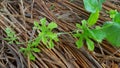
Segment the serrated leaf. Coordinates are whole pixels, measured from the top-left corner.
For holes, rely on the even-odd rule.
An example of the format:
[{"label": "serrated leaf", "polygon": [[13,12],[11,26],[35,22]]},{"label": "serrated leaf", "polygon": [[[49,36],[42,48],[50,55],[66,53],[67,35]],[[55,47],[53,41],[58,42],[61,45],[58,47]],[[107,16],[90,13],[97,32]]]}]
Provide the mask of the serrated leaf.
[{"label": "serrated leaf", "polygon": [[41,20],[40,18],[40,21],[43,27],[44,26],[45,26],[47,21],[46,18],[42,18]]},{"label": "serrated leaf", "polygon": [[[103,25],[103,29],[102,32],[103,30],[106,34],[106,40],[112,44],[113,46],[120,47],[120,25],[117,23],[111,22],[113,23],[109,22],[107,22]],[[106,28],[106,26],[107,26],[107,27]],[[105,28],[104,29],[104,27],[105,27]]]},{"label": "serrated leaf", "polygon": [[32,48],[32,51],[36,52],[40,52],[40,49],[36,48]]},{"label": "serrated leaf", "polygon": [[87,38],[86,37],[86,42],[89,50],[92,51],[94,50],[94,42]]},{"label": "serrated leaf", "polygon": [[54,22],[52,22],[48,24],[48,28],[51,30],[55,28],[57,28],[57,24]]}]

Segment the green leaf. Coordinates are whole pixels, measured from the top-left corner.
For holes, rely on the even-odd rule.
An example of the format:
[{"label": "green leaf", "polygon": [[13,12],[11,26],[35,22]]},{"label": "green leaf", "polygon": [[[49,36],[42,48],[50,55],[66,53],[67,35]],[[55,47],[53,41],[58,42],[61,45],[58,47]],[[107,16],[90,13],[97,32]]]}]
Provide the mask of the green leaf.
[{"label": "green leaf", "polygon": [[49,45],[48,48],[53,48],[54,46],[54,44],[52,40],[50,40],[48,44]]},{"label": "green leaf", "polygon": [[32,28],[36,29],[40,29],[40,26],[38,22],[36,21],[34,21],[34,27]]},{"label": "green leaf", "polygon": [[120,24],[120,13],[117,13],[113,19],[113,21]]},{"label": "green leaf", "polygon": [[52,21],[49,25],[48,23],[48,28],[51,30],[55,28],[57,28],[57,24],[53,22]]},{"label": "green leaf", "polygon": [[48,41],[46,37],[42,37],[42,39],[43,45],[44,43],[46,46]]},{"label": "green leaf", "polygon": [[41,20],[40,18],[40,21],[43,27],[44,26],[45,26],[47,21],[46,18],[42,18]]},{"label": "green leaf", "polygon": [[21,47],[20,50],[20,52],[24,52],[25,50],[25,48]]},{"label": "green leaf", "polygon": [[94,40],[98,41],[97,42],[101,43],[104,38],[105,40],[106,34],[106,33],[100,29],[93,29],[92,32],[93,32],[95,37]]},{"label": "green leaf", "polygon": [[32,51],[36,52],[40,52],[40,49],[36,48],[32,48]]},{"label": "green leaf", "polygon": [[82,35],[79,33],[73,34],[74,37],[77,38],[75,37],[80,37]]},{"label": "green leaf", "polygon": [[117,10],[111,10],[108,12],[110,16],[110,18],[114,18],[117,13],[118,13]]},{"label": "green leaf", "polygon": [[[106,40],[112,44],[113,46],[120,47],[120,24],[112,22],[106,22],[103,26],[102,32],[103,30],[106,34]],[[106,28],[106,26],[107,26],[107,27]],[[104,29],[104,27],[105,27],[105,28]]]},{"label": "green leaf", "polygon": [[90,17],[89,17],[88,21],[87,21],[89,26],[93,26],[97,21],[99,17],[99,11],[98,9],[95,13],[91,13]]},{"label": "green leaf", "polygon": [[82,26],[81,25],[77,23],[76,26],[77,28],[82,29]]},{"label": "green leaf", "polygon": [[94,50],[94,42],[87,38],[86,37],[86,42],[89,50],[92,51]]},{"label": "green leaf", "polygon": [[39,23],[36,21],[34,21],[34,26],[37,27],[39,26]]},{"label": "green leaf", "polygon": [[17,44],[16,42],[18,38],[15,34],[15,32],[9,27],[8,26],[5,30],[5,31],[7,35],[7,37],[3,39],[6,40],[7,40],[9,44],[13,44],[15,42]]},{"label": "green leaf", "polygon": [[39,45],[41,38],[42,37],[39,37],[35,38],[36,39],[32,42],[30,42],[31,44],[31,46],[35,46],[35,47]]},{"label": "green leaf", "polygon": [[98,0],[83,0],[85,9],[88,11],[93,13],[97,11],[96,10],[98,7],[98,3],[99,5]]},{"label": "green leaf", "polygon": [[40,30],[44,33],[46,33],[48,30],[49,29],[45,26],[41,26],[41,29]]},{"label": "green leaf", "polygon": [[35,56],[31,53],[29,55],[30,60],[34,61],[35,60]]},{"label": "green leaf", "polygon": [[83,40],[82,35],[79,39],[79,41],[78,39],[75,43],[77,46],[77,48],[81,48],[83,45]]},{"label": "green leaf", "polygon": [[83,0],[85,9],[90,12],[95,13],[98,9],[100,11],[102,8],[102,3],[106,0]]},{"label": "green leaf", "polygon": [[98,6],[99,4],[98,8],[99,6],[99,10],[103,9],[102,8],[102,3],[106,1],[104,0],[98,0],[99,2]]}]

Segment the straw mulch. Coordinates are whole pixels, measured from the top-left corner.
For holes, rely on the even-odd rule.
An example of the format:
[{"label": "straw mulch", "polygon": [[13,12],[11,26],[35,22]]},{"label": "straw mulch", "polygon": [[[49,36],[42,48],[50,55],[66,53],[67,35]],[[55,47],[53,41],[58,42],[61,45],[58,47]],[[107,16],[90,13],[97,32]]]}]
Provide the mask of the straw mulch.
[{"label": "straw mulch", "polygon": [[[67,0],[0,0],[0,68],[118,68],[120,64],[120,56],[119,49],[112,46],[106,41],[103,41],[103,43],[99,45],[97,44],[95,44],[95,50],[92,52],[88,51],[87,47],[85,46],[79,49],[76,48],[75,43],[76,39],[71,36],[73,35],[63,35],[59,36],[59,40],[61,41],[55,43],[55,45],[54,49],[50,49],[46,48],[46,46],[41,43],[38,47],[42,51],[39,53],[33,53],[36,58],[36,60],[35,61],[31,61],[19,51],[20,47],[25,47],[28,45],[24,44],[25,45],[8,44],[7,41],[6,41],[2,39],[6,37],[6,33],[4,31],[6,27],[11,27],[16,33],[16,35],[20,37],[19,40],[21,42],[27,42],[30,38],[34,38],[37,34],[37,32],[34,33],[34,31],[32,29],[34,21],[39,21],[41,18],[46,17],[49,22],[52,21],[56,22],[58,26],[58,28],[54,31],[59,32],[69,32],[74,30],[76,22],[79,22],[84,19],[87,19],[89,15],[89,13],[84,10],[83,4],[82,0],[76,0],[72,2],[71,2]],[[113,9],[118,9],[116,10],[120,11],[119,1],[117,0],[108,0],[110,1],[106,1],[103,5],[103,9],[101,12],[100,17],[97,24],[95,25],[99,25],[103,24],[103,22],[110,20],[109,16],[106,13],[106,11]],[[51,6],[54,5],[54,9],[51,9]]]}]

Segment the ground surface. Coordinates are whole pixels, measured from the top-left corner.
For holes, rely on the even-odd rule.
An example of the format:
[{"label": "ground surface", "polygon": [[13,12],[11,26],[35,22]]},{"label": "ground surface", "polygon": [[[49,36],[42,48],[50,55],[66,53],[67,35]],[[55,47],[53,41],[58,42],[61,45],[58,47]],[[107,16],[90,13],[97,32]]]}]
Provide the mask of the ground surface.
[{"label": "ground surface", "polygon": [[[75,40],[77,40],[70,35],[63,35],[59,37],[60,41],[61,42],[55,43],[56,45],[54,49],[47,49],[45,45],[41,44],[37,47],[41,49],[41,52],[39,53],[34,53],[36,59],[35,61],[31,61],[29,62],[27,57],[22,54],[24,53],[19,52],[20,47],[26,47],[26,45],[20,45],[12,44],[8,44],[7,41],[6,41],[2,39],[6,37],[6,35],[4,31],[6,27],[10,26],[16,33],[16,35],[20,37],[19,41],[24,42],[26,42],[31,36],[35,36],[38,34],[36,33],[34,34],[32,29],[34,20],[35,21],[39,21],[39,19],[45,17],[50,21],[55,21],[58,25],[59,26],[56,30],[56,32],[69,32],[75,29],[75,23],[78,22],[80,23],[82,19],[87,19],[89,15],[89,13],[84,10],[83,4],[82,0],[75,0],[71,2],[67,0],[0,0],[0,68],[120,68],[120,55],[119,48],[116,48],[110,45],[107,41],[103,41],[103,43],[99,45],[97,43],[95,46],[95,50],[92,52],[88,51],[85,45],[83,48],[77,49],[75,45]],[[106,1],[103,5],[103,10],[101,11],[101,15],[96,25],[100,25],[104,23],[106,21],[110,20],[110,19],[107,13],[105,12],[112,9],[118,9],[116,10],[120,11],[120,1],[118,0],[106,0]],[[54,8],[51,8],[52,5],[54,5]]]}]

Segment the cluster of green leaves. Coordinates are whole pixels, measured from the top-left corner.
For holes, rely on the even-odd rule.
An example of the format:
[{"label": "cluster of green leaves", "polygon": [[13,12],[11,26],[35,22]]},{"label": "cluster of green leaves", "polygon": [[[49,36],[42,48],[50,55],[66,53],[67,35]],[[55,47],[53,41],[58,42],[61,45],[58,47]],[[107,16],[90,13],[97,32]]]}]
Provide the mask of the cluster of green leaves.
[{"label": "cluster of green leaves", "polygon": [[35,21],[34,24],[34,28],[33,29],[37,30],[39,32],[37,37],[33,40],[29,41],[27,45],[27,48],[23,48],[19,49],[23,52],[24,52],[25,55],[28,55],[30,60],[35,60],[35,56],[31,53],[34,52],[40,52],[40,49],[36,47],[41,43],[39,42],[44,42],[42,43],[49,46],[46,47],[51,48],[55,47],[54,46],[54,41],[59,41],[57,35],[58,34],[51,31],[55,28],[57,28],[57,24],[53,22],[51,22],[47,25],[46,26],[47,21],[46,18],[43,18],[40,20],[41,24],[39,24],[39,23]]},{"label": "cluster of green leaves", "polygon": [[[57,28],[57,24],[55,22],[51,22],[47,25],[46,26],[47,21],[46,18],[43,18],[40,20],[41,24],[37,23],[39,22],[34,22],[34,29],[37,29],[39,32],[38,37],[35,41],[39,42],[42,41],[43,43],[43,44],[47,45],[48,48],[53,48],[54,46],[54,40],[55,42],[59,41],[57,33],[52,32],[54,28]],[[36,44],[35,43],[35,45],[36,45]]]},{"label": "cluster of green leaves", "polygon": [[40,52],[40,49],[36,47],[38,46],[32,45],[37,42],[32,41],[28,41],[27,47],[25,48],[21,47],[20,50],[22,52],[27,56],[28,56],[30,60],[35,60],[35,57],[32,52]]},{"label": "cluster of green leaves", "polygon": [[[85,39],[86,43],[89,50],[92,51],[94,50],[94,42],[92,40],[95,40],[96,42],[101,43],[103,39],[106,37],[105,33],[101,30],[101,27],[97,27],[95,29],[91,29],[87,26],[87,21],[85,20],[82,21],[82,25],[79,24],[76,24],[77,30],[75,34],[73,34],[74,37],[80,38],[76,41],[76,44],[78,48],[81,48],[82,47],[84,42],[83,42]],[[91,40],[91,39],[93,39]],[[80,32],[79,31],[80,31]]]},{"label": "cluster of green leaves", "polygon": [[[108,13],[110,14],[110,18],[112,18],[112,21],[108,21],[104,23],[100,28],[100,26],[96,26],[96,28],[91,29],[97,21],[99,16],[99,13],[102,7],[102,3],[106,0],[84,0],[83,3],[84,1],[85,9],[90,12],[91,12],[91,14],[87,21],[85,20],[82,21],[82,25],[78,24],[76,24],[76,26],[78,30],[74,36],[79,38],[76,42],[76,44],[78,48],[82,47],[84,42],[82,41],[85,40],[87,45],[87,46],[90,51],[93,51],[94,49],[94,42],[91,40],[97,41],[95,42],[101,43],[103,39],[107,40],[107,41],[113,45],[113,46],[120,47],[120,35],[119,37],[120,33],[120,21],[119,16],[120,18],[120,13],[118,12],[116,11],[118,10],[110,10]],[[82,32],[77,32],[80,31]]]},{"label": "cluster of green leaves", "polygon": [[[92,28],[92,27],[97,21],[99,17],[99,13],[102,8],[102,3],[106,0],[83,0],[85,9],[89,12],[91,12],[90,17],[89,16],[88,20],[82,20],[82,25],[78,24],[76,24],[77,30],[77,31],[74,35],[74,36],[79,38],[76,42],[76,44],[78,48],[82,47],[84,42],[83,42],[85,39],[88,49],[91,51],[95,50],[94,49],[94,42],[91,40],[94,40],[98,42],[98,43],[102,42],[102,41],[105,37],[106,35],[105,34],[101,29],[101,27],[97,27],[94,29],[89,29]],[[78,31],[82,30],[81,31],[81,32]]]},{"label": "cluster of green leaves", "polygon": [[9,44],[13,44],[15,42],[17,45],[18,43],[17,38],[18,40],[18,38],[13,30],[9,27],[8,26],[5,30],[5,32],[7,35],[6,39],[5,37],[4,40],[8,41]]},{"label": "cluster of green leaves", "polygon": [[117,10],[111,10],[109,11],[110,17],[111,19],[112,17],[112,21],[109,21],[105,22],[105,24],[103,26],[102,32],[103,30],[106,34],[106,38],[104,38],[114,46],[119,47],[120,47],[120,35],[119,37],[120,33],[120,18],[119,20],[120,16],[120,12],[117,12]]},{"label": "cluster of green leaves", "polygon": [[[79,24],[76,24],[77,30],[75,34],[73,34],[73,36],[79,38],[79,40],[76,41],[76,44],[78,48],[81,48],[83,45],[84,42],[83,41],[86,40],[86,42],[89,50],[93,50],[94,49],[94,44],[93,41],[92,42],[90,38],[92,37],[92,33],[91,33],[91,30],[87,26],[86,24],[87,24],[87,21],[85,20],[82,21],[82,25]],[[81,30],[82,30],[82,31]],[[81,32],[80,32],[81,31]]]}]

